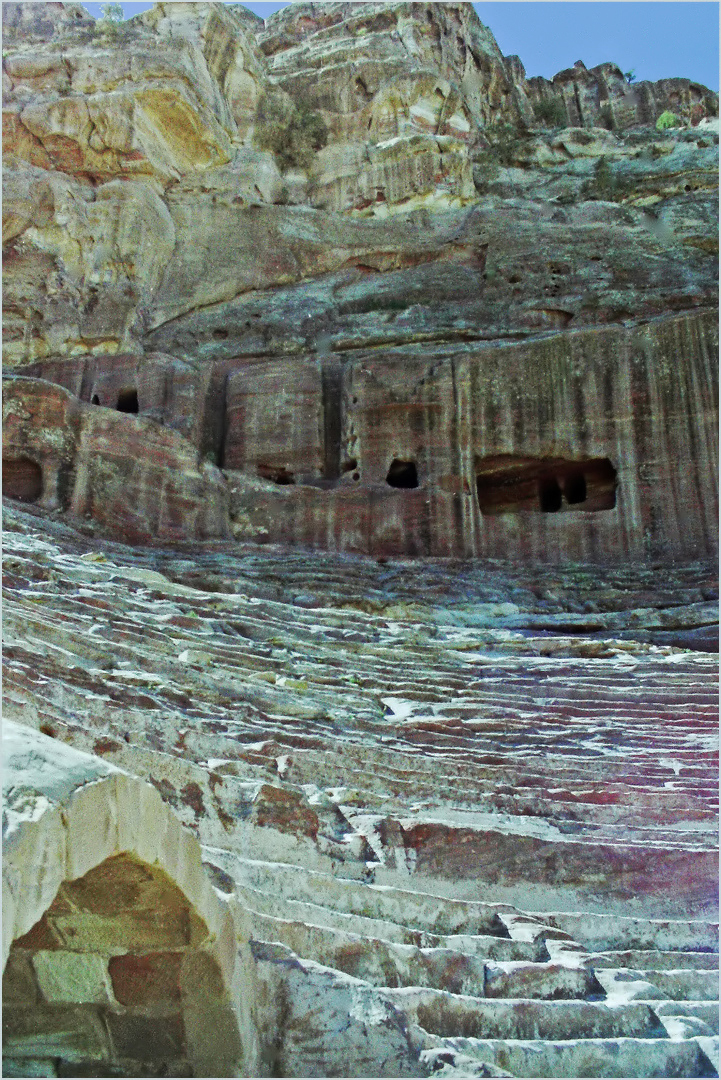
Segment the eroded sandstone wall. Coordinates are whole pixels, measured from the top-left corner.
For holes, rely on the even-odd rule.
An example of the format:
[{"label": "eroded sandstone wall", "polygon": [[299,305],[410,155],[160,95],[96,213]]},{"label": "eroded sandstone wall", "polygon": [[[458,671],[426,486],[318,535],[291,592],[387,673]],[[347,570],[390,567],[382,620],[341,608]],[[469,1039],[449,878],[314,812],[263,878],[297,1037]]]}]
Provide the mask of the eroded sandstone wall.
[{"label": "eroded sandstone wall", "polygon": [[[409,244],[396,232],[381,240],[347,230],[347,217],[402,218],[410,236],[432,231],[435,214],[456,210],[456,228],[465,229],[463,209],[492,191],[482,239],[494,256],[483,326],[511,324],[542,327],[564,319],[610,321],[639,311],[639,288],[655,296],[655,313],[695,306],[714,294],[708,214],[714,215],[717,166],[712,138],[676,143],[638,135],[665,109],[675,109],[690,126],[717,113],[716,95],[683,79],[648,85],[644,108],[624,104],[612,133],[598,116],[603,104],[641,100],[644,90],[626,85],[612,65],[560,73],[551,89],[527,78],[517,58],[505,58],[469,4],[338,4],[289,6],[263,25],[237,5],[166,3],[116,28],[93,21],[79,5],[45,5],[42,15],[23,4],[4,4],[4,360],[9,367],[49,357],[147,351],[146,335],[180,316],[261,289],[275,288],[337,270],[356,257]],[[325,134],[295,161],[268,147],[259,110],[271,97],[270,133],[293,103],[324,126]],[[585,87],[584,109],[550,138],[531,105],[576,83]],[[602,159],[617,168],[620,190],[598,190],[590,208],[579,189],[594,183],[593,167]],[[614,237],[601,243],[610,266],[591,266],[593,227]],[[573,253],[583,255],[582,295]],[[665,203],[682,193],[683,215]],[[660,202],[667,229],[655,227]],[[528,243],[528,229],[544,231]]]},{"label": "eroded sandstone wall", "polygon": [[[7,381],[3,388],[3,492],[7,496],[54,511],[69,511],[74,517],[89,518],[131,542],[144,542],[156,537],[179,540],[224,536],[227,532],[227,493],[225,480],[217,468],[201,460],[196,448],[178,433],[148,418],[80,402],[63,388],[41,380],[23,378]],[[36,483],[30,488],[20,470],[36,465]]]},{"label": "eroded sandstone wall", "polygon": [[[128,539],[225,537],[381,554],[600,558],[697,556],[715,550],[716,347],[718,134],[716,95],[686,79],[631,86],[612,63],[588,71],[580,62],[549,81],[527,78],[518,58],[504,56],[469,4],[293,4],[264,23],[237,5],[166,3],[120,26],[94,22],[78,5],[5,5],[4,342],[6,368],[26,378],[7,389],[6,495],[88,518]],[[662,110],[675,109],[681,127],[664,136],[653,125]]]},{"label": "eroded sandstone wall", "polygon": [[[45,502],[87,515],[127,536],[224,536],[364,553],[594,560],[620,557],[699,557],[715,551],[717,507],[717,325],[714,313],[655,320],[640,326],[590,329],[517,343],[427,347],[421,356],[406,348],[340,353],[219,366],[225,394],[189,382],[195,396],[165,394],[168,360],[159,356],[153,379],[151,363],[112,366],[121,375],[108,407],[79,403],[68,393],[38,380],[12,379],[6,392],[5,461],[34,462],[43,470]],[[215,462],[200,460],[201,416],[221,413]],[[85,379],[86,395],[109,384],[94,373]],[[76,365],[64,365],[61,375],[81,378]],[[172,429],[184,423],[196,446]],[[141,415],[123,408],[132,393]],[[68,444],[72,415],[77,435]]]},{"label": "eroded sandstone wall", "polygon": [[[293,451],[294,434],[288,434],[285,448],[269,440],[253,443],[268,386],[285,378],[295,385],[319,370],[303,361],[259,365],[233,377],[244,411],[235,410],[227,435],[235,453],[245,452],[245,474],[229,472],[233,531],[238,538],[275,540],[380,554],[415,554],[588,559],[666,554],[696,556],[713,551],[715,541],[716,413],[716,320],[711,317],[680,317],[627,329],[585,331],[528,342],[451,350],[440,348],[420,359],[402,351],[365,355],[342,366],[336,401],[324,403],[340,416],[335,479],[323,473],[324,426],[316,422],[314,452],[299,462]],[[300,396],[292,430],[302,432],[312,413]],[[484,498],[478,483],[500,490],[499,500]],[[275,490],[257,480],[275,480]]]}]

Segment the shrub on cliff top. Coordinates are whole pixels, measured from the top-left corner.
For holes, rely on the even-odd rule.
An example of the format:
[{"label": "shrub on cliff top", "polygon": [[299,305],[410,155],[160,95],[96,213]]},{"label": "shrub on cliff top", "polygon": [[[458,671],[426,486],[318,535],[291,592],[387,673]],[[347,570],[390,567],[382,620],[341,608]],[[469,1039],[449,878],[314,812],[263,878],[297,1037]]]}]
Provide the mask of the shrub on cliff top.
[{"label": "shrub on cliff top", "polygon": [[328,130],[321,114],[313,110],[304,102],[294,103],[282,92],[271,90],[260,97],[257,111],[254,137],[258,148],[271,151],[283,169],[294,167],[307,168],[316,152],[327,144]]},{"label": "shrub on cliff top", "polygon": [[124,20],[124,16],[122,4],[118,3],[106,3],[101,5],[102,17],[103,21],[106,21],[114,23],[122,23]]},{"label": "shrub on cliff top", "polygon": [[101,6],[102,18],[97,21],[90,32],[90,40],[99,37],[111,43],[119,43],[129,41],[133,35],[133,28],[124,21],[123,9],[121,3],[106,3]]}]

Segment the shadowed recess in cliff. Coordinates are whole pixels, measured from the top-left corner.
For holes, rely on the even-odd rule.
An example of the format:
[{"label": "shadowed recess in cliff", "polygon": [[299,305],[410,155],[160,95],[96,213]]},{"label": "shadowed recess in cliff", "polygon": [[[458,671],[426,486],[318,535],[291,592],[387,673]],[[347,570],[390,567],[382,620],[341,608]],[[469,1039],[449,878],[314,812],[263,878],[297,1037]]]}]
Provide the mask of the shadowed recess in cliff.
[{"label": "shadowed recess in cliff", "polygon": [[419,485],[416,462],[397,459],[393,459],[386,478],[386,482],[392,487],[402,489],[416,489]]},{"label": "shadowed recess in cliff", "polygon": [[340,475],[340,463],[342,416],[341,398],[342,388],[342,370],[337,363],[326,360],[321,368],[321,385],[323,420],[323,475],[326,480],[337,480]]},{"label": "shadowed recess in cliff", "polygon": [[507,454],[501,454],[480,459],[476,464],[476,481],[479,506],[483,514],[500,514],[524,511],[556,512],[573,509],[592,511],[614,509],[616,502],[617,473],[609,458],[578,459],[546,458]]},{"label": "shadowed recess in cliff", "polygon": [[35,502],[39,499],[43,489],[42,470],[37,463],[27,458],[12,459],[2,458],[2,496],[25,502]]},{"label": "shadowed recess in cliff", "polygon": [[295,476],[287,467],[280,465],[279,466],[262,464],[258,464],[257,469],[258,476],[262,479],[267,480],[279,485],[291,485],[295,484]]},{"label": "shadowed recess in cliff", "polygon": [[117,403],[116,407],[118,411],[128,413],[137,414],[139,411],[139,406],[137,390],[132,388],[122,390],[118,395]]}]

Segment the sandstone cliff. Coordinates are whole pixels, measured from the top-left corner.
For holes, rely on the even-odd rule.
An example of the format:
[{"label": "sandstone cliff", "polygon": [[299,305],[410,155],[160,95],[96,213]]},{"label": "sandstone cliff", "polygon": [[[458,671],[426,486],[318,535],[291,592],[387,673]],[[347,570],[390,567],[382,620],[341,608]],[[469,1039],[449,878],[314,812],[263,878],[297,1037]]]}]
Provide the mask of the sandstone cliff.
[{"label": "sandstone cliff", "polygon": [[[717,95],[683,78],[630,86],[613,63],[528,80],[518,57],[505,57],[469,4],[455,3],[294,3],[264,23],[238,4],[163,3],[124,24],[94,20],[75,3],[4,3],[3,705],[5,728],[3,1067],[5,1076],[718,1076],[717,572]],[[657,130],[663,111],[677,126]]]},{"label": "sandstone cliff", "polygon": [[[164,3],[124,24],[96,23],[77,4],[5,5],[4,336],[6,370],[65,387],[77,434],[70,438],[56,409],[65,458],[52,458],[43,383],[18,383],[5,407],[46,419],[9,425],[7,493],[90,517],[127,537],[227,535],[381,554],[606,556],[694,556],[714,550],[717,97],[682,78],[629,86],[613,64],[571,68],[551,80],[527,79],[518,58],[504,56],[469,4],[293,4],[263,24],[239,5]],[[670,109],[680,126],[659,134],[654,120]],[[198,499],[215,504],[212,512],[189,512]],[[694,509],[679,528],[680,507]]]}]

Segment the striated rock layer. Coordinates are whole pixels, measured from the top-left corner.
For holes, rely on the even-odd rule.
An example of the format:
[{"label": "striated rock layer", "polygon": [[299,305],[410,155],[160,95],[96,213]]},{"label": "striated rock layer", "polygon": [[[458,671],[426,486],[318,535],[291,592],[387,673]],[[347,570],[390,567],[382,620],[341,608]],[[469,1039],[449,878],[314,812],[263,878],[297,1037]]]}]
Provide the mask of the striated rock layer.
[{"label": "striated rock layer", "polygon": [[[718,617],[714,568],[697,563],[664,572],[622,566],[599,575],[593,565],[529,571],[500,562],[385,561],[222,543],[136,548],[85,537],[33,510],[6,510],[4,716],[102,759],[94,768],[127,770],[147,781],[201,842],[206,872],[250,937],[258,1070],[250,1075],[716,1076],[717,989],[717,660],[711,654]],[[126,960],[116,966],[101,1008],[111,1013],[113,1039],[121,1021]],[[13,1021],[11,1054],[40,1057],[37,1029]],[[65,1041],[66,1073],[108,1050]],[[46,955],[22,938],[10,956],[42,973]],[[156,1069],[180,1043],[178,1034],[150,1054]],[[145,972],[146,993],[164,994],[157,965]],[[54,909],[42,925],[64,925]]]},{"label": "striated rock layer", "polygon": [[[420,356],[417,345],[271,360],[217,364],[210,378],[188,363],[153,354],[142,362],[114,357],[110,373],[102,359],[36,364],[32,374],[66,383],[66,392],[35,378],[10,381],[5,394],[5,461],[34,461],[41,471],[42,503],[92,517],[128,538],[225,536],[375,554],[502,557],[509,552],[526,559],[697,558],[714,552],[717,534],[717,320],[711,313],[655,320],[642,326],[574,331],[522,343],[426,344]],[[28,500],[23,481],[6,477],[6,494]],[[224,393],[218,393],[218,367],[226,372]],[[102,406],[79,404],[72,392]],[[210,444],[215,466],[201,455]]]},{"label": "striated rock layer", "polygon": [[717,453],[718,96],[686,78],[630,85],[612,63],[530,80],[465,3],[293,3],[264,23],[240,5],[169,2],[120,25],[71,3],[3,4],[3,273],[4,714],[8,721],[4,893],[4,1075],[517,1076],[718,1076]]},{"label": "striated rock layer", "polygon": [[[263,24],[237,5],[167,3],[121,25],[94,21],[79,7],[4,5],[7,51],[3,62],[6,134],[3,206],[6,370],[61,385],[82,402],[99,406],[55,460],[31,422],[10,428],[7,493],[93,517],[127,538],[224,536],[365,553],[566,558],[695,557],[715,551],[717,157],[717,97],[685,79],[630,86],[611,63],[589,71],[580,63],[552,80],[527,79],[518,58],[504,58],[469,4],[294,4]],[[26,384],[9,392],[39,419],[46,390]],[[659,133],[654,120],[673,111],[678,127]],[[138,463],[132,480],[118,456]],[[105,419],[108,409],[125,413],[125,422]]]}]

